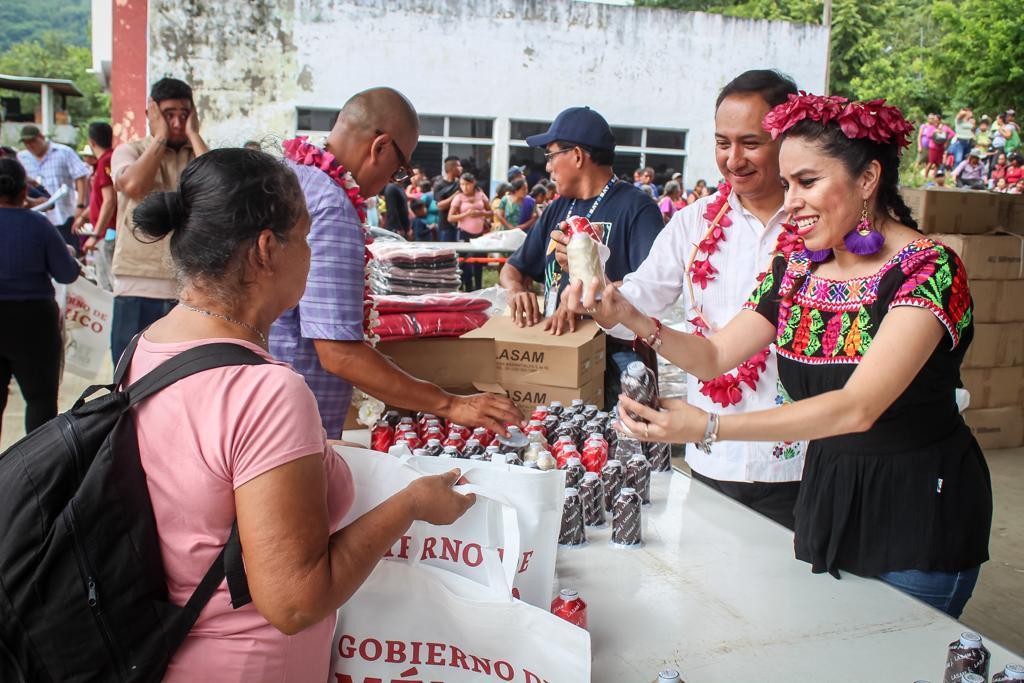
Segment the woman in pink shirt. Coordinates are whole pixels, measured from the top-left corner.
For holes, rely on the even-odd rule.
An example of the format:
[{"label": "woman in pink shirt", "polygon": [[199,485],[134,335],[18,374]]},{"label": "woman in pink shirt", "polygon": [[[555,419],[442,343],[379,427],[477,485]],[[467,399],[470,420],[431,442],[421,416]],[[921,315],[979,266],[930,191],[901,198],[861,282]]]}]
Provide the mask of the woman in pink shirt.
[{"label": "woman in pink shirt", "polygon": [[[477,185],[475,176],[467,172],[460,177],[460,192],[455,195],[449,208],[448,221],[458,226],[460,241],[468,242],[471,238],[479,236],[486,231],[493,213],[486,194]],[[482,288],[482,264],[463,264],[462,269],[463,287],[465,291],[474,291]]]},{"label": "woman in pink shirt", "polygon": [[143,332],[125,380],[129,384],[179,352],[213,342],[236,343],[263,356],[269,364],[214,369],[189,377],[160,392],[134,409],[141,457],[156,520],[170,600],[184,605],[227,539],[233,522],[237,520],[252,603],[234,610],[225,583],[220,586],[170,663],[164,680],[176,682],[327,681],[336,611],[366,579],[385,552],[418,519],[445,525],[457,519],[474,501],[451,490],[460,472],[419,480],[345,528],[338,526],[354,500],[353,482],[345,462],[328,446],[315,399],[301,375],[268,355],[265,342],[271,325],[281,313],[297,304],[304,290],[311,256],[306,239],[311,222],[297,181],[292,171],[265,153],[242,149],[218,149],[201,156],[184,169],[177,192],[153,193],[133,213],[138,230],[151,239],[169,238],[181,287],[178,306]]}]

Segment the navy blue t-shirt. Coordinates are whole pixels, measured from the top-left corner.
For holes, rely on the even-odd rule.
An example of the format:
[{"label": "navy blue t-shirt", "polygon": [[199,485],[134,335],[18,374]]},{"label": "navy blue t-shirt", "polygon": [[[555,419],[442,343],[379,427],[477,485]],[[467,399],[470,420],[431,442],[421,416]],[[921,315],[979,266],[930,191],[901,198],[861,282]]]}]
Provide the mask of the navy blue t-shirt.
[{"label": "navy blue t-shirt", "polygon": [[[656,203],[647,195],[627,182],[620,181],[611,186],[590,218],[591,222],[611,222],[611,229],[605,232],[604,241],[611,253],[606,266],[606,275],[610,281],[618,281],[637,269],[647,256],[655,239],[665,224]],[[555,252],[548,253],[551,233],[566,219],[573,202],[571,198],[560,197],[549,205],[529,232],[526,241],[507,261],[517,269],[534,280],[545,284],[545,315],[550,315],[557,304],[557,298],[551,299],[549,291],[559,292],[569,283],[555,259]],[[577,200],[571,215],[587,216],[595,199]]]},{"label": "navy blue t-shirt", "polygon": [[72,282],[79,276],[79,265],[68,251],[64,240],[54,225],[40,214],[27,209],[0,208],[0,300],[31,300],[52,298],[55,294],[51,278],[65,284]]}]

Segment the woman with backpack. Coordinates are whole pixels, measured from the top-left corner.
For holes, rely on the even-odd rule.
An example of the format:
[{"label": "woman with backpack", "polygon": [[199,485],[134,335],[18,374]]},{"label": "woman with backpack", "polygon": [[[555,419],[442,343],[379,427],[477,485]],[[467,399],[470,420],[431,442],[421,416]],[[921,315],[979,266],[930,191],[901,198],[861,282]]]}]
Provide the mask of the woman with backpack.
[{"label": "woman with backpack", "polygon": [[462,515],[474,499],[452,491],[460,471],[422,478],[344,528],[338,526],[355,498],[349,468],[327,443],[314,396],[301,375],[266,351],[270,325],[286,310],[297,305],[305,288],[312,253],[306,239],[311,223],[298,181],[290,169],[262,151],[220,148],[198,157],[183,171],[177,191],[151,194],[133,213],[136,229],[149,240],[168,239],[180,285],[179,304],[141,334],[124,385],[132,383],[177,354],[210,343],[235,343],[268,361],[264,364],[215,368],[180,380],[133,408],[140,456],[156,521],[170,601],[183,605],[221,550],[236,518],[252,603],[232,610],[227,587],[221,584],[169,664],[164,681],[327,681],[336,610],[357,590],[383,556],[416,520],[448,525]]},{"label": "woman with backpack", "polygon": [[60,313],[51,279],[67,285],[76,280],[80,271],[79,265],[57,229],[42,215],[25,207],[28,189],[26,172],[16,158],[1,158],[0,163],[0,317],[3,321],[0,331],[0,421],[6,405],[11,377],[16,379],[26,403],[25,432],[30,433],[56,415],[63,346],[60,328]]}]

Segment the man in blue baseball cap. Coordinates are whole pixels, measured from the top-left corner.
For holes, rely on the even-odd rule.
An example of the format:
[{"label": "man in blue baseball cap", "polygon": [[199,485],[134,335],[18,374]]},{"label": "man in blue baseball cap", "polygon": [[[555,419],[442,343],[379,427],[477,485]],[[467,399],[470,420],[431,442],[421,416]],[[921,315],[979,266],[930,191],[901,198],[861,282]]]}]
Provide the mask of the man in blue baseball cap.
[{"label": "man in blue baseball cap", "polygon": [[[526,242],[508,260],[500,274],[500,285],[510,292],[511,316],[519,327],[532,326],[546,318],[545,329],[556,335],[575,330],[576,317],[559,304],[559,293],[569,282],[564,253],[565,237],[560,227],[571,216],[585,216],[591,221],[611,224],[602,237],[611,254],[605,268],[609,281],[620,281],[643,262],[664,224],[657,206],[651,198],[628,182],[624,182],[615,177],[612,166],[615,156],[615,138],[606,120],[597,112],[587,107],[572,107],[561,112],[546,132],[527,138],[528,145],[546,149],[547,170],[556,184],[560,196],[547,207],[529,233]],[[628,344],[608,337],[607,352],[606,398],[613,403],[618,394],[618,378],[627,363],[640,359]],[[532,282],[543,282],[544,302],[542,311],[532,290]]]}]

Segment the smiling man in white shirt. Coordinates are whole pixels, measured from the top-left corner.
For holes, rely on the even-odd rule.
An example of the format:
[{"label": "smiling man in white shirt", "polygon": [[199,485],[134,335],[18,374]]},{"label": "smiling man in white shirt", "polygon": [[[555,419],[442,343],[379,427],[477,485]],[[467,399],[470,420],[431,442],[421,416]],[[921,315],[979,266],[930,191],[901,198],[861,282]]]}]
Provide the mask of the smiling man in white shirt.
[{"label": "smiling man in white shirt", "polygon": [[[649,256],[636,271],[625,277],[620,292],[641,311],[655,318],[663,315],[680,299],[686,311],[686,331],[712,335],[738,313],[758,282],[758,276],[770,265],[786,216],[783,210],[784,194],[779,175],[778,146],[761,127],[762,118],[773,107],[797,92],[796,84],[773,70],[749,70],[725,86],[717,99],[715,117],[716,162],[730,189],[726,201],[716,192],[677,212],[656,239]],[[688,443],[685,456],[695,478],[792,529],[794,525],[793,512],[803,466],[805,443],[715,442],[706,454]],[[774,351],[767,349],[742,365],[708,384],[688,375],[688,402],[700,408],[721,414],[770,408],[786,399],[779,384]],[[618,337],[633,336],[621,325],[610,332]]]}]

